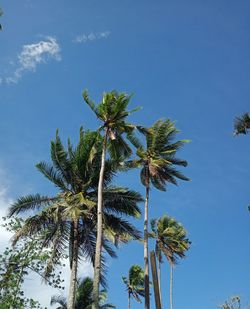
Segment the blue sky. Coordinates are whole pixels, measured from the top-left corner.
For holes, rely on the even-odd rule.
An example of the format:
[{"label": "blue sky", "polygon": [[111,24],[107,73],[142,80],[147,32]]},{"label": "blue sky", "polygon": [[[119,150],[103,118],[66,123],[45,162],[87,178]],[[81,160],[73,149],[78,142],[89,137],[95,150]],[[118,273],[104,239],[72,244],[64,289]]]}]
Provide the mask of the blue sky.
[{"label": "blue sky", "polygon": [[[247,210],[250,200],[250,143],[249,136],[232,137],[233,119],[238,115],[250,110],[250,57],[250,39],[249,35],[250,19],[250,2],[244,0],[234,1],[230,0],[210,1],[200,0],[156,1],[140,0],[134,1],[60,0],[2,0],[0,4],[5,14],[0,18],[4,29],[0,34],[0,145],[0,195],[1,215],[10,202],[20,195],[30,193],[50,193],[54,190],[33,167],[38,161],[49,159],[49,144],[58,127],[65,142],[68,137],[76,140],[80,125],[93,129],[97,126],[94,116],[83,102],[81,94],[85,87],[96,101],[100,100],[102,93],[113,89],[134,93],[131,106],[143,106],[143,110],[133,115],[132,120],[143,125],[150,125],[159,118],[166,117],[176,121],[176,125],[181,131],[178,137],[192,140],[180,153],[181,157],[189,161],[189,165],[183,172],[193,180],[189,183],[183,182],[177,187],[169,186],[166,193],[151,191],[150,217],[157,217],[166,213],[181,221],[188,231],[193,245],[186,258],[175,269],[174,293],[175,309],[208,309],[215,308],[230,295],[238,294],[246,301],[250,301],[250,275],[249,256],[250,214]],[[121,279],[132,263],[143,264],[143,247],[135,243],[122,248],[119,252],[119,259],[110,261],[109,280],[109,299],[120,309],[127,308],[127,298]],[[140,185],[137,171],[115,180],[125,185],[131,186],[143,193],[145,189]],[[165,262],[162,280],[165,302],[168,296],[168,266]],[[39,298],[43,301],[50,298],[48,290]],[[133,302],[133,309],[144,307]],[[37,294],[42,294],[40,286]],[[86,273],[92,272],[85,268]]]}]

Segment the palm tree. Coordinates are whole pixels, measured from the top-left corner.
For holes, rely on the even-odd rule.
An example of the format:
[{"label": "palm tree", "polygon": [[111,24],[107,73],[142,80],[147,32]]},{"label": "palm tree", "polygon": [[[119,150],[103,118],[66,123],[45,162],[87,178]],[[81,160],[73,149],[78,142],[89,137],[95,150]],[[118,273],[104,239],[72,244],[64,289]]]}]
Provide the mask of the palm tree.
[{"label": "palm tree", "polygon": [[[76,296],[76,300],[74,309],[91,309],[92,303],[93,281],[91,278],[87,277],[78,282],[77,287]],[[104,289],[100,291],[99,308],[102,309],[115,309],[115,306],[111,304],[107,303],[105,305],[105,303],[107,299],[107,291]],[[61,305],[56,309],[67,309],[67,303],[66,298],[60,295],[56,295],[51,297],[51,305],[55,305],[57,304]]]},{"label": "palm tree", "polygon": [[187,237],[187,233],[183,226],[173,218],[172,218],[165,215],[160,218],[156,221],[155,219],[151,220],[151,226],[152,232],[148,235],[156,239],[157,246],[165,256],[168,261],[170,265],[170,308],[173,309],[173,266],[176,265],[178,258],[185,258],[185,253],[189,248],[191,243]]},{"label": "palm tree", "polygon": [[221,309],[240,309],[241,307],[241,301],[239,296],[234,296],[230,298],[229,301],[227,301],[221,305],[220,306]]},{"label": "palm tree", "polygon": [[131,97],[124,93],[119,94],[115,91],[108,93],[104,93],[102,101],[97,107],[94,102],[90,100],[86,89],[83,93],[83,98],[101,122],[101,126],[98,130],[99,132],[104,131],[104,135],[102,149],[102,158],[99,177],[98,190],[97,220],[97,238],[95,258],[93,297],[94,300],[93,309],[98,309],[100,275],[101,257],[102,243],[103,223],[103,186],[105,167],[105,161],[107,148],[109,149],[112,158],[119,159],[121,156],[126,157],[130,156],[132,152],[128,144],[123,138],[124,132],[130,139],[132,136],[132,132],[135,128],[135,126],[126,122],[127,117],[133,112],[137,110],[127,111],[127,107]]},{"label": "palm tree", "polygon": [[141,301],[140,296],[144,297],[145,295],[144,282],[144,272],[142,268],[138,265],[133,265],[129,270],[129,274],[128,278],[124,277],[121,278],[126,286],[126,290],[128,291],[128,309],[130,309],[131,303],[131,295],[137,302],[141,303]]},{"label": "palm tree", "polygon": [[235,135],[242,134],[247,134],[247,133],[250,128],[250,117],[249,113],[244,113],[241,117],[237,117],[234,122],[234,133]]},{"label": "palm tree", "polygon": [[[64,147],[57,132],[55,141],[51,141],[51,154],[52,164],[42,162],[37,165],[38,170],[59,189],[58,195],[51,197],[38,194],[21,197],[9,208],[9,217],[21,213],[28,213],[32,210],[37,213],[27,218],[22,229],[16,233],[14,240],[16,242],[26,235],[31,236],[35,234],[46,235],[43,245],[52,247],[53,253],[47,264],[46,274],[50,273],[55,263],[68,253],[70,262],[71,272],[70,285],[68,301],[68,308],[73,309],[75,301],[78,259],[84,257],[90,260],[94,264],[94,254],[96,247],[97,232],[96,228],[97,217],[96,213],[98,194],[99,169],[101,164],[102,140],[96,132],[88,131],[84,132],[81,128],[78,146],[74,149],[69,140],[67,151]],[[112,179],[117,169],[115,161],[107,160],[103,180],[103,216],[104,220],[102,240],[104,250],[112,257],[117,257],[111,245],[126,242],[132,238],[140,239],[140,233],[135,227],[126,221],[123,217],[140,217],[140,212],[137,203],[143,200],[139,193],[126,188],[111,186]],[[105,271],[105,258],[103,256],[100,267]],[[102,274],[102,286],[106,286],[105,278]]]},{"label": "palm tree", "polygon": [[144,218],[144,254],[145,288],[145,309],[150,309],[149,282],[149,273],[148,250],[148,216],[149,194],[151,184],[157,189],[165,192],[167,183],[177,184],[176,178],[184,180],[190,180],[174,168],[175,165],[187,166],[187,162],[179,159],[175,157],[177,151],[188,141],[184,140],[173,142],[175,137],[178,132],[173,123],[169,120],[158,120],[155,124],[148,129],[146,133],[146,144],[145,148],[137,139],[135,144],[133,145],[137,147],[137,158],[134,160],[126,162],[128,167],[142,167],[140,174],[142,184],[146,187],[146,192]]}]

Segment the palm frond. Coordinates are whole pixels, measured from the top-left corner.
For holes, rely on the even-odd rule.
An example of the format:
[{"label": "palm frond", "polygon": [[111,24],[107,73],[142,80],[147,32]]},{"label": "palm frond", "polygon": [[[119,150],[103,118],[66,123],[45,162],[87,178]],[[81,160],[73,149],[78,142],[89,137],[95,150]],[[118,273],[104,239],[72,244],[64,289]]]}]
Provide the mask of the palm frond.
[{"label": "palm frond", "polygon": [[99,119],[100,116],[98,112],[98,110],[95,106],[95,103],[89,98],[88,91],[85,89],[83,92],[83,98],[84,100],[91,109],[96,115]]},{"label": "palm frond", "polygon": [[112,212],[117,214],[131,216],[137,218],[139,218],[141,214],[141,210],[139,208],[137,204],[144,201],[142,197],[138,192],[121,187],[108,187],[110,188],[106,188],[103,192],[103,196],[104,204],[105,211],[112,211]]},{"label": "palm frond", "polygon": [[67,302],[65,297],[61,295],[53,295],[51,298],[50,304],[51,306],[54,305],[58,304],[61,306],[56,308],[58,309],[67,309]]},{"label": "palm frond", "polygon": [[39,171],[48,179],[54,184],[62,190],[68,191],[67,185],[64,180],[62,176],[58,171],[54,169],[54,167],[45,162],[41,162],[36,165],[36,166]]},{"label": "palm frond", "polygon": [[8,211],[8,216],[10,217],[14,215],[15,214],[19,214],[20,212],[24,212],[32,210],[38,210],[42,207],[44,207],[48,206],[52,204],[59,199],[58,197],[54,197],[42,196],[40,194],[36,194],[34,195],[29,195],[21,197],[18,198],[16,202],[12,204]]},{"label": "palm frond", "polygon": [[141,232],[138,230],[131,224],[127,221],[121,218],[115,216],[111,214],[104,214],[104,223],[105,229],[104,233],[109,239],[115,243],[118,242],[127,242],[131,239],[135,239],[140,240],[141,238]]},{"label": "palm frond", "polygon": [[68,173],[70,167],[70,163],[68,159],[68,155],[67,152],[64,147],[59,136],[59,133],[57,129],[56,133],[56,137],[54,141],[51,141],[51,157],[54,167],[63,175],[64,179],[70,182],[71,178],[69,174]]}]

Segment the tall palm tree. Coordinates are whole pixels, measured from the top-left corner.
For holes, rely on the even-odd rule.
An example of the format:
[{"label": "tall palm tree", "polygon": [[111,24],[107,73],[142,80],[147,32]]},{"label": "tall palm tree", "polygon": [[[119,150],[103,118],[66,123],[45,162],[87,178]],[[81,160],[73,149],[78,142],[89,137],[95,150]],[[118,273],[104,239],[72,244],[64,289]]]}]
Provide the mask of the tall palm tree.
[{"label": "tall palm tree", "polygon": [[[96,248],[97,230],[97,216],[96,212],[98,196],[99,169],[101,164],[102,140],[96,132],[88,131],[84,132],[81,128],[79,142],[75,150],[69,140],[68,149],[65,149],[57,133],[55,141],[51,141],[51,156],[52,164],[42,162],[37,165],[38,170],[59,189],[58,195],[51,197],[38,194],[21,197],[9,208],[9,217],[21,213],[27,213],[32,215],[25,220],[23,228],[15,234],[14,242],[25,236],[37,234],[46,235],[43,245],[52,247],[53,253],[47,265],[46,273],[49,274],[54,264],[64,256],[68,249],[71,271],[68,305],[69,309],[74,309],[76,288],[78,260],[80,256],[87,258],[94,264],[94,253]],[[103,216],[104,220],[102,240],[104,250],[112,257],[116,256],[112,244],[116,245],[121,242],[126,242],[132,238],[140,238],[140,232],[122,217],[126,216],[139,217],[140,213],[137,203],[143,200],[139,193],[126,188],[111,186],[112,179],[117,169],[116,163],[108,159],[103,179]],[[102,269],[106,268],[104,256],[101,262]],[[104,276],[102,276],[102,285],[106,284]],[[31,210],[35,211],[35,215],[31,214]]]},{"label": "tall palm tree", "polygon": [[145,148],[137,139],[134,144],[137,149],[137,158],[127,162],[127,167],[142,167],[140,174],[141,180],[146,189],[145,198],[144,225],[144,260],[145,282],[145,309],[150,309],[149,280],[148,238],[148,217],[149,193],[151,185],[157,189],[165,192],[167,183],[171,183],[177,186],[177,182],[176,178],[184,180],[190,180],[174,168],[175,165],[187,166],[187,162],[183,160],[176,158],[176,152],[188,141],[184,140],[173,142],[174,139],[178,131],[170,120],[159,120],[146,131],[146,143]]},{"label": "tall palm tree", "polygon": [[[91,309],[92,303],[93,281],[91,278],[87,277],[78,282],[77,287],[76,296],[76,300],[74,309]],[[102,309],[115,309],[115,306],[109,303],[105,303],[107,299],[107,291],[104,289],[100,291],[99,308]],[[68,309],[67,304],[66,298],[60,295],[54,295],[51,299],[51,305],[57,305],[55,304],[61,305],[56,309]]]},{"label": "tall palm tree", "polygon": [[245,113],[241,116],[236,118],[234,122],[234,133],[235,135],[242,134],[247,134],[247,133],[250,128],[250,117],[249,113]]},{"label": "tall palm tree", "polygon": [[136,126],[126,122],[128,116],[137,109],[130,111],[126,111],[131,97],[124,93],[119,94],[115,91],[104,93],[102,101],[97,107],[94,102],[90,100],[87,91],[83,91],[83,98],[101,122],[101,126],[98,130],[99,132],[103,131],[104,135],[102,149],[102,158],[99,177],[98,190],[97,220],[97,240],[96,247],[94,275],[93,298],[94,300],[93,309],[98,309],[100,275],[101,257],[102,243],[103,223],[103,185],[105,169],[106,150],[109,149],[112,158],[119,159],[121,156],[126,157],[130,156],[132,152],[128,144],[123,137],[124,133],[131,139],[132,133]]},{"label": "tall palm tree", "polygon": [[130,309],[131,303],[131,295],[137,302],[141,303],[141,299],[140,296],[144,297],[145,295],[144,282],[144,272],[142,268],[138,265],[133,265],[129,270],[129,274],[128,278],[126,277],[122,277],[122,279],[125,285],[126,285],[126,289],[128,293],[128,309]]},{"label": "tall palm tree", "polygon": [[152,232],[148,235],[156,239],[157,246],[162,252],[164,254],[170,265],[170,308],[173,309],[173,266],[176,265],[178,258],[185,258],[185,253],[189,248],[191,243],[187,237],[187,233],[183,226],[173,218],[172,218],[165,215],[160,218],[156,221],[155,219],[151,220],[151,226]]}]

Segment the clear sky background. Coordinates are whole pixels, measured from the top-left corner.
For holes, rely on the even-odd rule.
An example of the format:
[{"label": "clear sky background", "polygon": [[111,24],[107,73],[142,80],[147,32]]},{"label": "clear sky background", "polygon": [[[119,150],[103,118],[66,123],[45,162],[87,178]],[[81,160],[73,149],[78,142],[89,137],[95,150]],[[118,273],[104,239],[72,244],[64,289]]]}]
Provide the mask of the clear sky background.
[{"label": "clear sky background", "polygon": [[[5,13],[0,19],[4,29],[0,34],[0,174],[0,211],[3,215],[8,205],[20,195],[39,192],[46,194],[54,193],[54,189],[35,169],[35,164],[41,160],[49,160],[49,145],[58,127],[64,142],[69,137],[76,141],[80,125],[93,129],[97,127],[95,118],[82,99],[82,90],[88,88],[91,97],[99,101],[103,92],[115,89],[134,94],[130,107],[143,106],[143,110],[133,115],[133,122],[149,126],[159,118],[166,117],[176,121],[176,125],[181,131],[178,137],[193,140],[178,154],[190,164],[183,171],[193,182],[179,182],[179,187],[169,186],[166,193],[152,191],[150,203],[150,218],[168,214],[180,221],[189,232],[192,246],[185,259],[175,268],[174,295],[175,309],[214,309],[229,296],[239,294],[245,302],[250,301],[250,242],[250,213],[246,210],[250,202],[250,136],[232,137],[234,117],[250,110],[250,2],[246,0],[199,0],[118,1],[76,0],[72,1],[58,0],[1,0],[0,5]],[[109,260],[109,300],[120,309],[127,308],[127,297],[121,278],[132,264],[143,264],[143,245],[134,243],[120,248],[118,260]],[[37,280],[30,280],[27,287],[30,293],[44,304],[48,304],[52,293]],[[117,183],[132,187],[144,194],[144,188],[140,185],[138,171],[116,178]],[[164,262],[162,279],[164,304],[163,309],[168,308],[168,265]],[[82,275],[93,273],[91,267],[83,265]],[[0,244],[3,248],[7,235],[2,232]],[[133,303],[132,308],[144,308],[140,304]],[[137,225],[142,228],[142,221]]]}]

